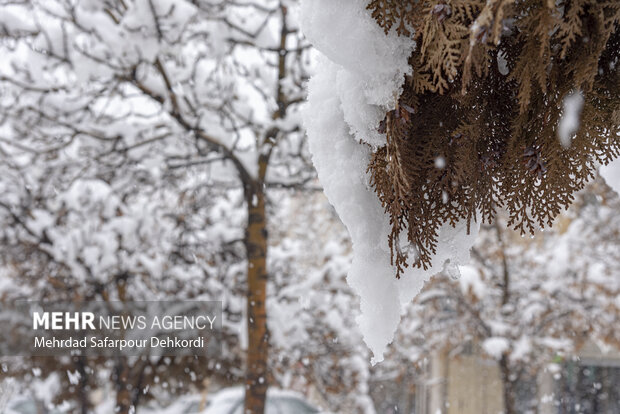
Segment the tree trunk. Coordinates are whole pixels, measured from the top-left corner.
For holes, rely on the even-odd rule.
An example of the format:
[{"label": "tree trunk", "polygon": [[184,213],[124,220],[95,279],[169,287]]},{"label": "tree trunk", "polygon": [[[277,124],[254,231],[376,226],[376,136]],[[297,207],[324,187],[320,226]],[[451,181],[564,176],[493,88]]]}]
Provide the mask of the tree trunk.
[{"label": "tree trunk", "polygon": [[514,383],[511,378],[509,364],[507,355],[503,355],[499,363],[502,381],[503,390],[504,406],[505,407],[504,414],[516,414],[515,407],[515,394]]},{"label": "tree trunk", "polygon": [[[514,387],[515,383],[511,377],[510,367],[507,354],[503,354],[499,363],[502,381],[504,402],[505,409],[504,414],[515,414],[515,391]],[[502,261],[503,276],[502,293],[502,314],[504,314],[504,308],[510,301],[510,274],[507,260],[505,252],[506,250],[501,231],[502,231],[497,220],[495,220],[495,227],[500,248],[500,252]]]},{"label": "tree trunk", "polygon": [[126,390],[117,390],[116,399],[115,411],[113,412],[116,414],[129,414],[131,407],[131,400],[130,393]]},{"label": "tree trunk", "polygon": [[81,414],[88,414],[90,406],[89,402],[88,391],[88,376],[85,365],[86,365],[86,359],[83,355],[77,358],[77,369],[80,375],[78,394],[79,405]]},{"label": "tree trunk", "polygon": [[248,260],[247,279],[248,288],[247,297],[247,323],[248,345],[245,385],[246,385],[246,393],[244,405],[244,414],[263,414],[266,400],[267,382],[268,336],[266,306],[267,270],[266,266],[267,246],[267,236],[265,202],[265,195],[260,186],[248,200],[248,222],[245,240]]},{"label": "tree trunk", "polygon": [[115,369],[116,400],[115,409],[114,413],[121,414],[127,414],[130,412],[132,400],[130,391],[128,388],[129,380],[129,367],[126,360],[122,357],[118,357]]}]

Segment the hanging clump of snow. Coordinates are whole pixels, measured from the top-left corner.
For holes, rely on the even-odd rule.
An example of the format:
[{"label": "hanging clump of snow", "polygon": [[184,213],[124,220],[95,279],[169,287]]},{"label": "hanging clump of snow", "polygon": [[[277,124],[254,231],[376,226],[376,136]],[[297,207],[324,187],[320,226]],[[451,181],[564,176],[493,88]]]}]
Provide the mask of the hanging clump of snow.
[{"label": "hanging clump of snow", "polygon": [[[367,170],[372,152],[385,143],[385,136],[379,133],[376,128],[387,112],[393,110],[402,91],[402,83],[411,70],[407,60],[416,45],[410,38],[390,33],[387,37],[366,10],[367,0],[303,0],[301,13],[303,31],[322,55],[318,58],[317,72],[310,82],[308,102],[304,115],[313,161],[326,194],[349,231],[353,243],[354,255],[347,281],[361,298],[361,316],[357,319],[365,341],[374,354],[373,363],[382,361],[387,346],[391,341],[400,319],[402,305],[411,301],[429,277],[447,266],[451,274],[458,272],[458,265],[469,261],[469,250],[478,232],[478,225],[472,222],[469,231],[465,222],[453,226],[446,224],[439,231],[437,250],[428,269],[407,267],[399,280],[395,276],[388,239],[391,228],[390,219],[370,185]],[[405,250],[412,246],[400,246]]]},{"label": "hanging clump of snow", "polygon": [[579,129],[581,112],[583,107],[584,100],[583,95],[579,92],[575,92],[565,97],[563,101],[563,113],[558,126],[558,135],[561,143],[564,148],[570,147],[573,138]]}]

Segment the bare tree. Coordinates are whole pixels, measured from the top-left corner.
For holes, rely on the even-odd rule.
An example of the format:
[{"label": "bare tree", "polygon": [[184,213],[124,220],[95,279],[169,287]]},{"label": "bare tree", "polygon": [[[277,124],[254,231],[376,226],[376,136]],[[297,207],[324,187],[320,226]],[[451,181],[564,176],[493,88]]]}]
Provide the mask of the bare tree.
[{"label": "bare tree", "polygon": [[[314,178],[304,151],[303,135],[297,116],[298,104],[302,102],[309,64],[306,45],[289,11],[294,1],[261,0],[244,2],[122,0],[98,1],[1,1],[0,47],[5,58],[0,67],[0,152],[2,173],[1,219],[11,227],[3,232],[3,242],[16,248],[4,259],[22,270],[32,266],[28,254],[40,256],[49,282],[73,285],[100,280],[115,280],[115,297],[124,297],[127,277],[143,275],[141,285],[164,282],[166,271],[153,270],[152,266],[165,266],[156,240],[160,226],[174,226],[180,239],[163,252],[181,262],[175,272],[193,260],[201,242],[211,243],[184,209],[161,217],[161,222],[148,222],[149,214],[167,203],[197,203],[200,185],[231,191],[241,186],[246,212],[245,232],[239,237],[222,237],[235,255],[237,242],[245,246],[247,323],[246,388],[245,412],[263,413],[269,378],[267,365],[269,341],[266,306],[268,272],[267,191],[271,188],[296,188]],[[87,204],[98,209],[105,222],[114,222],[107,241],[89,239],[88,222],[81,222],[75,212]],[[153,244],[151,262],[137,254],[136,243]],[[131,401],[118,393],[119,412],[129,412]],[[132,262],[132,272],[119,272],[120,263]],[[120,217],[125,218],[136,234],[123,230]],[[109,289],[100,288],[94,295],[110,295]]]}]

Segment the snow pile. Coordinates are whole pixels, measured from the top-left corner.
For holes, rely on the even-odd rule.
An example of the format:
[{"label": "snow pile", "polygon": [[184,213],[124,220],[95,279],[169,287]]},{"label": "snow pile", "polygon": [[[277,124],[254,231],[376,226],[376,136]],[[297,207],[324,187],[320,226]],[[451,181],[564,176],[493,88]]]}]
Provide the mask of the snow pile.
[{"label": "snow pile", "polygon": [[565,97],[563,101],[563,115],[560,120],[558,127],[558,135],[561,143],[564,148],[570,147],[574,134],[578,131],[580,123],[580,115],[583,107],[584,99],[581,93],[577,92]]},{"label": "snow pile", "polygon": [[395,270],[390,263],[390,252],[387,242],[390,229],[389,218],[370,186],[366,171],[373,148],[385,144],[385,137],[377,132],[377,127],[387,110],[393,109],[400,94],[404,76],[410,69],[407,60],[415,45],[411,40],[391,34],[386,36],[367,11],[365,0],[304,0],[301,11],[303,32],[323,55],[319,57],[318,69],[309,86],[309,101],[304,115],[313,161],[326,194],[350,233],[354,251],[353,263],[348,275],[348,282],[360,297],[362,315],[357,319],[365,341],[374,354],[373,363],[382,361],[387,346],[391,341],[400,320],[402,305],[410,302],[430,276],[442,270],[447,261],[453,268],[468,261],[470,248],[479,230],[473,225],[469,236],[463,223],[454,228],[446,224],[440,231],[437,252],[430,270],[408,269],[400,280],[395,279]]},{"label": "snow pile", "polygon": [[466,295],[470,292],[474,294],[478,298],[483,298],[487,293],[488,288],[479,270],[471,266],[461,266],[459,270],[460,270],[460,278],[459,280],[462,293]]},{"label": "snow pile", "polygon": [[485,352],[495,359],[499,360],[505,352],[507,352],[510,348],[510,344],[507,338],[501,337],[492,337],[487,339],[483,342],[482,346]]},{"label": "snow pile", "polygon": [[[400,38],[395,35],[387,36],[371,17],[366,8],[367,0],[321,0],[315,1],[305,0],[302,4],[301,18],[303,31],[317,49],[331,61],[338,65],[335,75],[335,82],[331,84],[340,101],[345,121],[355,137],[374,146],[385,144],[385,137],[377,133],[377,126],[385,114],[385,109],[393,109],[400,93],[404,74],[410,72],[408,58],[414,47],[414,42],[407,38]],[[322,64],[318,70],[323,71]]]}]

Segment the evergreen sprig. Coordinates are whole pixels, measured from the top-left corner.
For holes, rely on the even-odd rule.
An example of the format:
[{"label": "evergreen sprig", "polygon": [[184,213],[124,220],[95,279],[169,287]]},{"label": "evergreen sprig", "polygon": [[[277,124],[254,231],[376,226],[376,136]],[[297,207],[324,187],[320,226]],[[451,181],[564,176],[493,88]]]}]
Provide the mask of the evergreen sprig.
[{"label": "evergreen sprig", "polygon": [[[555,1],[541,0],[419,0],[372,0],[368,7],[376,21],[387,32],[394,29],[402,36],[411,36],[418,46],[410,58],[413,74],[407,77],[397,108],[386,115],[379,128],[387,137],[387,145],[376,150],[368,167],[374,188],[391,219],[392,229],[389,241],[397,278],[408,264],[428,269],[435,253],[439,228],[446,222],[453,225],[462,220],[492,222],[499,207],[509,212],[508,225],[524,233],[552,224],[555,217],[573,201],[573,195],[593,177],[598,163],[606,164],[620,155],[620,1],[574,0]],[[584,97],[580,126],[568,147],[562,145],[557,132],[565,97],[578,92]]]}]

